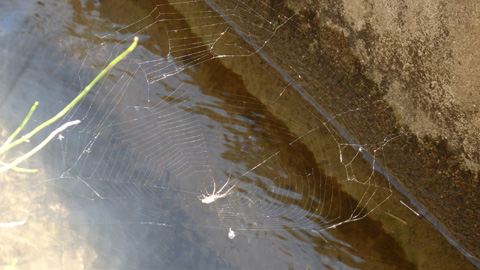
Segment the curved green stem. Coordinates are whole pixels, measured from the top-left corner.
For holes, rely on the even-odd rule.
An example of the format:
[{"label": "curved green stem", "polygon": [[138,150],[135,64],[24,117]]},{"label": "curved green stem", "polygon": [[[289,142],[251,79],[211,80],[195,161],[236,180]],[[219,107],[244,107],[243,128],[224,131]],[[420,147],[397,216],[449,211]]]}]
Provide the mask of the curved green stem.
[{"label": "curved green stem", "polygon": [[[35,173],[39,170],[36,169],[32,169],[22,168],[14,166],[12,167],[11,168],[11,169],[18,172],[27,173]],[[0,161],[0,165],[5,166],[10,164]]]},{"label": "curved green stem", "polygon": [[38,101],[34,103],[29,112],[21,124],[15,131],[16,132],[12,133],[10,137],[4,142],[0,148],[0,154],[4,152],[3,149],[9,145],[10,145],[10,143],[23,128],[30,118],[38,104]]},{"label": "curved green stem", "polygon": [[8,164],[0,168],[0,173],[6,171],[22,162],[37,152],[41,149],[51,140],[59,133],[61,132],[70,126],[79,124],[81,120],[76,120],[74,121],[68,122],[64,124],[60,127],[54,131],[43,141],[34,148],[11,163]]},{"label": "curved green stem", "polygon": [[[73,100],[63,109],[53,117],[46,121],[41,124],[34,129],[32,131],[11,143],[10,143],[14,138],[20,131],[29,119],[35,108],[38,104],[38,101],[33,105],[29,113],[22,123],[17,129],[7,140],[0,148],[0,154],[2,154],[9,150],[13,147],[18,145],[28,140],[34,135],[44,128],[48,126],[56,121],[63,116],[75,106],[90,90],[104,75],[108,73],[111,68],[133,51],[136,46],[138,42],[138,37],[134,37],[133,43],[123,53],[118,56],[90,82],[90,84],[85,87],[74,100]],[[19,158],[15,161],[1,168],[0,172],[5,171],[13,167],[33,154],[42,148],[54,137],[50,137],[55,131],[40,144],[31,151]],[[27,156],[31,152],[36,149],[33,153]],[[17,161],[21,159],[18,163]]]}]

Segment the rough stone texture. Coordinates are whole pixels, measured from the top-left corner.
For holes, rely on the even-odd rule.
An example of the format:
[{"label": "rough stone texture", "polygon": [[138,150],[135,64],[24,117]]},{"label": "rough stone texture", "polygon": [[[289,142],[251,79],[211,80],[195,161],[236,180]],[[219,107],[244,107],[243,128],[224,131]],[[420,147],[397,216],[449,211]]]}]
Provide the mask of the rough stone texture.
[{"label": "rough stone texture", "polygon": [[351,36],[352,48],[376,83],[387,91],[385,98],[392,106],[400,121],[408,126],[419,137],[429,136],[447,141],[449,148],[463,160],[466,168],[476,170],[480,168],[479,144],[480,124],[480,82],[477,75],[480,64],[480,54],[478,49],[480,44],[480,29],[474,26],[480,25],[480,3],[476,1],[373,1],[343,0],[344,19],[350,26],[344,31]]},{"label": "rough stone texture", "polygon": [[[249,20],[243,17],[239,21],[232,15],[231,20],[245,30],[250,25],[260,25],[263,30],[270,26],[276,32],[271,38],[260,30],[251,29],[250,38],[258,44],[269,40],[261,49],[279,66],[318,104],[371,153],[383,142],[389,142],[381,147],[388,160],[377,160],[448,230],[455,239],[476,257],[480,258],[480,188],[479,180],[480,158],[478,153],[480,132],[479,111],[480,102],[479,79],[476,75],[480,65],[479,48],[480,2],[472,0],[456,1],[438,1],[325,0],[270,1],[244,0],[238,5],[255,6],[255,15]],[[214,1],[216,5],[227,8],[228,2]],[[257,20],[264,17],[268,24]]]},{"label": "rough stone texture", "polygon": [[479,51],[480,33],[480,2],[476,1],[381,1],[346,0],[342,1],[306,1],[297,7],[297,11],[319,28],[326,26],[335,30],[344,37],[354,56],[360,61],[363,76],[375,82],[386,101],[392,109],[398,124],[415,135],[407,139],[405,145],[398,144],[390,150],[399,164],[390,164],[394,175],[437,217],[462,244],[479,257],[479,212],[478,200],[480,196],[478,173],[480,166],[479,152],[480,124],[480,81],[477,75],[480,67],[480,55]]}]

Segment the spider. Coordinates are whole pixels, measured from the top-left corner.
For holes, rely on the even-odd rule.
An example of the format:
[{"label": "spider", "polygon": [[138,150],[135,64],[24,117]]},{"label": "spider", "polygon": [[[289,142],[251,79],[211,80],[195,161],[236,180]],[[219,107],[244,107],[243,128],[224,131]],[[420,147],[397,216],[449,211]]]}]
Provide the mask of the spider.
[{"label": "spider", "polygon": [[229,172],[229,176],[226,183],[217,191],[216,190],[216,184],[214,179],[212,176],[213,186],[213,191],[210,195],[207,190],[206,193],[207,195],[202,194],[201,196],[198,196],[198,198],[202,203],[209,204],[220,198],[226,197],[229,193],[230,194],[233,189],[236,185],[236,184],[231,187],[225,192],[221,195],[222,190],[229,184],[231,174]]}]

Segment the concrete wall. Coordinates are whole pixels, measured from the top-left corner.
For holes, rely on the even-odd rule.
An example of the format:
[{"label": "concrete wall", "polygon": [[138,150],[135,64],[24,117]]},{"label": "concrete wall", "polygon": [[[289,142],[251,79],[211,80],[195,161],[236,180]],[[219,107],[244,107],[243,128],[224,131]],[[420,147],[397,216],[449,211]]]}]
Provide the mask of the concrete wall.
[{"label": "concrete wall", "polygon": [[480,2],[474,0],[454,1],[414,1],[357,0],[321,1],[316,0],[285,3],[310,26],[310,31],[327,28],[336,33],[348,52],[349,57],[354,57],[361,66],[360,71],[364,78],[375,83],[378,88],[377,94],[388,104],[396,121],[395,127],[400,127],[408,135],[404,138],[409,147],[390,148],[398,165],[394,165],[392,172],[450,231],[463,244],[479,258],[480,228],[480,187],[478,174],[480,167],[480,80],[479,76],[480,60]]},{"label": "concrete wall", "polygon": [[[279,66],[330,115],[337,116],[338,123],[354,137],[357,142],[364,144],[377,144],[387,138],[395,137],[382,149],[388,159],[382,161],[392,175],[465,247],[480,258],[480,188],[479,180],[480,158],[478,150],[480,146],[480,82],[477,73],[480,62],[479,44],[480,40],[480,2],[474,0],[454,1],[419,1],[411,0],[397,1],[375,0],[300,0],[270,1],[246,0],[241,3],[256,7],[256,17],[252,17],[252,22],[261,15],[280,27],[262,50]],[[236,20],[232,16],[234,22],[244,28],[248,27],[247,19]],[[260,32],[252,32],[260,41],[265,39]],[[361,113],[344,113],[350,109],[361,109]],[[287,24],[281,14],[292,16]],[[223,5],[223,1],[213,1],[219,6]]]}]

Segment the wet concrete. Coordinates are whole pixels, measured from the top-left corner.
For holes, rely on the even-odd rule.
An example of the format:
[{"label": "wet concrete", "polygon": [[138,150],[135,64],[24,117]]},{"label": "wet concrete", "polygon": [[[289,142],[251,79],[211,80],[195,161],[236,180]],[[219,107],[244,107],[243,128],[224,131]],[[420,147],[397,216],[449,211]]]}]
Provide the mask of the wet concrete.
[{"label": "wet concrete", "polygon": [[[476,44],[477,36],[473,27],[478,19],[476,3],[467,0],[457,4],[430,2],[383,5],[379,2],[343,1],[278,1],[266,4],[255,1],[245,1],[246,5],[257,6],[259,14],[281,26],[263,50],[279,66],[331,116],[342,115],[335,120],[361,144],[374,144],[386,138],[396,137],[382,148],[388,159],[381,162],[397,180],[467,249],[478,258],[480,242],[479,228],[480,224],[478,161],[478,112],[476,108],[478,101],[477,80],[471,75],[476,66],[477,53],[470,54],[466,49],[467,44]],[[344,113],[352,108],[361,108],[362,115]],[[230,19],[241,27],[248,27],[244,20]],[[228,4],[212,1],[221,8],[227,8]],[[286,17],[290,20],[288,24],[282,24]]]}]

